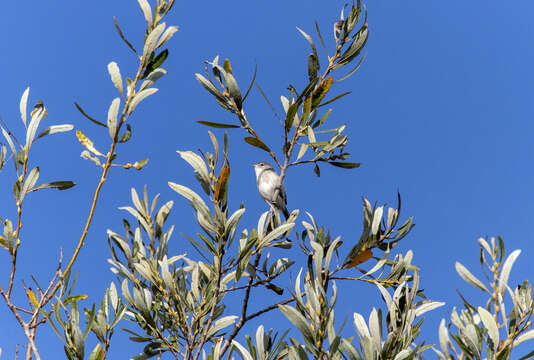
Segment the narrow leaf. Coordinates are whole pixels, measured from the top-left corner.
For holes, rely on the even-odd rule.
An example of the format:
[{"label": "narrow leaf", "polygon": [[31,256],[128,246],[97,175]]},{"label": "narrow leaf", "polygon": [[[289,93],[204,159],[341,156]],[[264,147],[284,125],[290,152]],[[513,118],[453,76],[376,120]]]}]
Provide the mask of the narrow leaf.
[{"label": "narrow leaf", "polygon": [[74,102],[75,105],[78,110],[83,115],[88,119],[96,124],[101,126],[105,127],[107,126],[103,123],[95,119],[87,114],[81,107],[78,103]]},{"label": "narrow leaf", "polygon": [[45,136],[57,133],[66,132],[71,130],[75,127],[74,126],[70,124],[64,124],[60,125],[54,125],[49,127],[44,130],[37,136],[36,140]]},{"label": "narrow leaf", "polygon": [[270,150],[267,145],[266,145],[260,140],[254,137],[246,137],[245,136],[244,141],[251,145],[261,149],[265,151],[270,152]]},{"label": "narrow leaf", "polygon": [[20,103],[20,111],[22,122],[23,122],[25,127],[27,126],[27,104],[29,93],[29,88],[30,90],[29,86],[24,92],[21,98]]},{"label": "narrow leaf", "polygon": [[110,75],[112,81],[114,85],[120,93],[122,96],[123,94],[123,83],[119,68],[116,62],[110,62],[108,65],[108,71]]},{"label": "narrow leaf", "polygon": [[456,262],[455,266],[456,270],[462,279],[468,283],[490,294],[490,293],[483,283],[477,278],[466,268],[460,263]]},{"label": "narrow leaf", "polygon": [[197,121],[197,123],[207,126],[215,128],[238,128],[242,127],[240,125],[236,125],[230,124],[220,123],[205,121],[199,120],[201,121]]},{"label": "narrow leaf", "polygon": [[360,167],[360,163],[341,162],[333,161],[328,162],[328,163],[334,166],[343,168],[347,169],[351,169]]},{"label": "narrow leaf", "polygon": [[156,88],[150,88],[141,91],[135,95],[128,107],[128,115],[129,115],[134,111],[136,107],[142,100],[158,91],[158,89]]},{"label": "narrow leaf", "polygon": [[108,128],[111,139],[114,140],[116,135],[117,127],[117,119],[119,110],[120,102],[120,98],[116,97],[112,102],[108,110],[107,126]]}]

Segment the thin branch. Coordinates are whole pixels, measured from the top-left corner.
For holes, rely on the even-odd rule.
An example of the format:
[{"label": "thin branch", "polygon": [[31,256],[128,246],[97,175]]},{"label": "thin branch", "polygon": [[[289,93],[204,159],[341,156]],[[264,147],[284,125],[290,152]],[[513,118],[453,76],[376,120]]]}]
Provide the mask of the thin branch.
[{"label": "thin branch", "polygon": [[[225,353],[230,345],[241,329],[247,320],[247,314],[246,316],[247,311],[249,298],[253,283],[254,277],[251,273],[247,286],[243,300],[241,317],[238,323],[234,327],[233,331],[225,342],[221,351],[221,359]],[[261,257],[261,253],[258,253],[255,258],[253,266],[255,270],[258,266]]]}]

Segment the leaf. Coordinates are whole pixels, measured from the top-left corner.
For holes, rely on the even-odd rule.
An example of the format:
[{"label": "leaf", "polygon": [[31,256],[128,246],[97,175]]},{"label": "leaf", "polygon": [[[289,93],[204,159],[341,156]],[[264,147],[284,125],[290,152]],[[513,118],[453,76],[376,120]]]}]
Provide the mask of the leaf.
[{"label": "leaf", "polygon": [[137,55],[137,52],[131,43],[126,39],[121,30],[116,19],[116,17],[114,17],[114,24],[117,31],[120,37],[131,50]]},{"label": "leaf", "polygon": [[225,103],[225,100],[223,96],[211,81],[207,79],[202,75],[196,72],[195,77],[200,84],[213,95],[220,101],[224,103]]},{"label": "leaf", "polygon": [[297,29],[303,36],[308,42],[312,48],[313,54],[318,61],[318,55],[316,47],[313,41],[309,35],[299,28],[297,26]]},{"label": "leaf", "polygon": [[251,145],[261,149],[270,153],[271,151],[262,141],[257,138],[253,137],[246,137],[245,136],[244,141]]},{"label": "leaf", "polygon": [[22,201],[26,195],[34,186],[39,177],[39,167],[34,167],[29,173],[26,179],[22,188],[20,196],[20,200]]},{"label": "leaf", "polygon": [[126,124],[126,130],[123,134],[120,140],[119,141],[120,143],[124,143],[130,140],[131,136],[131,128],[130,124]]},{"label": "leaf", "polygon": [[358,266],[360,264],[368,260],[372,257],[373,254],[371,249],[367,249],[358,253],[353,257],[350,260],[345,266],[347,269]]},{"label": "leaf", "polygon": [[26,144],[24,148],[29,149],[34,140],[37,129],[40,123],[48,113],[46,108],[41,104],[41,106],[37,105],[36,106],[35,110],[32,111],[32,116],[26,132]]},{"label": "leaf", "polygon": [[355,68],[348,73],[348,74],[341,78],[337,80],[336,79],[336,83],[338,83],[345,80],[354,74],[359,68],[365,59],[366,58],[366,54],[364,54]]},{"label": "leaf", "polygon": [[293,124],[295,120],[295,116],[297,113],[298,108],[301,104],[301,100],[299,100],[289,106],[286,113],[285,128],[288,131],[291,127]]},{"label": "leaf", "polygon": [[108,110],[107,126],[108,128],[111,139],[114,140],[116,135],[117,127],[117,119],[119,110],[120,102],[120,98],[116,97],[112,102]]},{"label": "leaf", "polygon": [[32,305],[36,308],[38,307],[39,303],[36,298],[34,293],[31,288],[29,288],[27,294],[28,298]]},{"label": "leaf", "polygon": [[318,105],[317,107],[321,107],[336,101],[337,100],[347,95],[352,93],[352,91],[348,91],[348,92],[343,93],[335,97],[334,98],[327,101]]},{"label": "leaf", "polygon": [[328,162],[328,163],[334,166],[347,169],[351,169],[360,167],[360,163],[341,162],[333,161]]},{"label": "leaf", "polygon": [[228,124],[220,123],[205,121],[199,120],[201,121],[197,121],[197,123],[207,126],[215,128],[239,128],[242,126],[238,125]]},{"label": "leaf", "polygon": [[491,294],[482,282],[477,278],[466,268],[460,263],[456,262],[455,266],[456,270],[462,279],[468,283],[488,293],[489,294]]},{"label": "leaf", "polygon": [[143,90],[149,87],[153,84],[163,76],[167,74],[166,70],[160,67],[159,67],[148,74],[148,75],[141,85],[139,91]]},{"label": "leaf", "polygon": [[517,258],[520,254],[522,250],[515,250],[508,256],[503,265],[501,271],[499,278],[498,285],[499,290],[502,295],[505,291],[508,283],[508,279],[513,265]]},{"label": "leaf", "polygon": [[202,186],[205,192],[209,195],[210,191],[210,180],[208,170],[204,161],[200,156],[195,153],[191,151],[176,151],[194,170],[195,176]]},{"label": "leaf", "polygon": [[[146,65],[147,60],[148,61],[155,49],[156,45],[158,39],[162,33],[165,27],[165,23],[160,23],[156,28],[152,29],[148,35],[145,39],[143,51],[142,60]],[[144,1],[146,0],[139,0]]]},{"label": "leaf", "polygon": [[75,105],[79,112],[83,115],[88,119],[98,125],[105,127],[107,127],[105,124],[95,119],[87,114],[81,107],[78,103],[74,102]]},{"label": "leaf", "polygon": [[228,184],[229,177],[230,173],[230,168],[228,163],[226,163],[226,165],[222,168],[218,178],[217,180],[216,189],[214,196],[215,200],[219,201],[219,203],[222,199],[223,203],[226,203]]},{"label": "leaf", "polygon": [[[228,89],[230,95],[236,104],[239,110],[242,106],[242,96],[236,80],[231,71],[227,71],[224,75],[225,75],[225,82]],[[226,61],[225,59],[225,64],[230,64],[227,59]]]},{"label": "leaf", "polygon": [[27,104],[29,93],[30,88],[28,86],[24,92],[21,98],[19,108],[20,106],[20,111],[22,122],[23,122],[25,127],[28,125],[26,125],[27,121]]},{"label": "leaf", "polygon": [[301,314],[294,308],[290,306],[286,305],[278,305],[280,310],[286,317],[291,323],[293,323],[302,334],[305,341],[310,344],[314,344],[314,333],[310,326],[307,322],[305,317]]},{"label": "leaf", "polygon": [[414,311],[415,311],[415,315],[416,317],[420,316],[429,311],[433,310],[437,308],[445,305],[445,302],[429,301],[428,301],[417,307]]},{"label": "leaf", "polygon": [[254,359],[250,353],[239,343],[235,340],[232,340],[232,346],[234,346],[236,348],[240,355],[243,360],[254,360]]},{"label": "leaf", "polygon": [[496,351],[499,345],[499,331],[496,323],[491,313],[485,309],[479,306],[477,310],[481,320],[484,325],[484,327],[488,330],[488,334],[493,344],[493,351]]},{"label": "leaf", "polygon": [[165,43],[171,39],[174,34],[179,30],[178,26],[169,26],[165,31],[159,40],[156,46],[156,48],[158,48],[165,44]]},{"label": "leaf", "polygon": [[303,106],[301,121],[302,126],[303,125],[307,125],[308,121],[311,111],[312,102],[312,98],[313,97],[309,96],[305,99]]},{"label": "leaf", "polygon": [[152,73],[160,67],[168,57],[168,49],[166,49],[162,51],[156,56],[150,60],[141,78],[143,79],[147,77],[148,75]]},{"label": "leaf", "polygon": [[319,70],[319,62],[315,55],[311,53],[308,57],[308,72],[309,80],[311,81],[316,78],[317,78],[317,74]]},{"label": "leaf", "polygon": [[60,190],[65,190],[71,188],[76,185],[76,183],[71,181],[56,181],[52,182],[49,182],[41,184],[31,189],[30,192],[36,191],[42,189],[52,188]]},{"label": "leaf", "polygon": [[285,223],[273,230],[263,238],[260,241],[257,246],[257,248],[261,248],[266,245],[273,241],[281,235],[287,232],[288,232],[294,227],[295,223]]},{"label": "leaf", "polygon": [[122,76],[121,76],[119,68],[116,62],[110,62],[107,67],[112,81],[114,85],[120,93],[122,96],[123,94],[123,87]]},{"label": "leaf", "polygon": [[71,130],[75,127],[74,126],[70,124],[64,124],[60,125],[54,125],[49,127],[44,130],[37,136],[36,140],[45,136],[57,133],[66,132]]},{"label": "leaf", "polygon": [[130,103],[128,109],[128,115],[129,115],[134,111],[136,107],[142,100],[151,95],[157,92],[159,90],[156,88],[151,88],[143,90],[136,94]]},{"label": "leaf", "polygon": [[301,144],[299,152],[297,156],[297,160],[300,160],[304,155],[309,147],[309,145],[307,144]]},{"label": "leaf", "polygon": [[[250,84],[244,96],[242,101],[244,102],[248,96],[252,88],[255,83],[255,81],[257,73],[257,62],[255,65],[253,76]],[[262,92],[260,88],[260,92]]]},{"label": "leaf", "polygon": [[14,144],[11,138],[11,137],[5,129],[1,126],[0,127],[2,133],[8,143],[9,146],[12,152],[15,163],[16,168],[17,166],[17,162],[16,160],[17,156],[17,152]]},{"label": "leaf", "polygon": [[77,129],[76,134],[76,135],[80,143],[88,150],[92,153],[98,156],[105,156],[95,148],[93,143],[82,131],[78,130]]},{"label": "leaf", "polygon": [[80,155],[80,157],[81,157],[86,160],[90,160],[92,161],[99,166],[101,166],[102,165],[98,157],[92,155],[89,151],[85,150],[84,149]]},{"label": "leaf", "polygon": [[320,169],[317,163],[315,163],[314,169],[314,173],[318,176],[316,177],[320,177]]},{"label": "leaf", "polygon": [[232,315],[230,316],[226,316],[216,320],[214,324],[209,328],[207,336],[209,338],[216,335],[219,331],[233,324],[238,317],[239,316]]},{"label": "leaf", "polygon": [[138,0],[139,5],[144,15],[145,19],[147,23],[147,27],[149,30],[152,26],[153,22],[153,17],[151,8],[147,0]]},{"label": "leaf", "polygon": [[520,335],[513,343],[514,347],[525,341],[532,339],[534,339],[534,329],[532,329],[530,330],[525,332]]},{"label": "leaf", "polygon": [[133,165],[134,168],[138,170],[140,170],[148,163],[149,159],[147,158],[144,159],[139,161],[136,161]]}]

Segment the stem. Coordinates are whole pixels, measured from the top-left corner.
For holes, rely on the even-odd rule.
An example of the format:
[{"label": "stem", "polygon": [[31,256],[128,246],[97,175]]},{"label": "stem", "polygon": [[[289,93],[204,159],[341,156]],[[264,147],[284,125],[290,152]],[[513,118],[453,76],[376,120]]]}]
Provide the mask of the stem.
[{"label": "stem", "polygon": [[205,343],[206,343],[208,331],[213,321],[213,315],[215,311],[220,293],[222,273],[222,263],[224,251],[220,245],[219,252],[217,270],[217,277],[216,282],[217,280],[216,286],[215,293],[213,297],[213,303],[209,314],[207,323],[204,328],[202,336],[196,352],[192,360],[197,360]]},{"label": "stem", "polygon": [[[239,321],[235,326],[231,334],[226,341],[221,351],[221,358],[222,358],[233,340],[237,335],[245,323],[248,321],[246,313],[247,313],[248,303],[255,275],[251,274],[247,285],[244,298],[243,297],[242,312],[241,317]],[[258,266],[261,257],[261,253],[257,253],[253,266],[255,270]]]},{"label": "stem", "polygon": [[[118,138],[121,127],[126,121],[128,117],[127,111],[134,96],[133,90],[123,108],[118,126],[113,140],[106,158],[106,163],[104,164],[102,174],[94,193],[92,202],[88,216],[83,230],[75,250],[68,264],[62,274],[68,273],[74,264],[84,244],[85,239],[87,236],[94,214],[100,193],[102,187],[106,180],[106,177],[112,164],[114,151],[118,142]],[[61,285],[61,281],[58,281],[50,292],[45,298],[43,306],[49,302],[55,294]],[[134,89],[139,81],[145,66],[144,61],[142,61],[139,67],[131,88]]]}]

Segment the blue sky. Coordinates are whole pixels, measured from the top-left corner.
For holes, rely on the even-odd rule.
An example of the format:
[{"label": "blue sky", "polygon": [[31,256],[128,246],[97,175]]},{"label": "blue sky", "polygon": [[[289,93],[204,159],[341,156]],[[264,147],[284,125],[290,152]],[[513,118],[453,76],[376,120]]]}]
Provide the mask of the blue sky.
[{"label": "blue sky", "polygon": [[[405,216],[414,215],[416,228],[395,250],[399,252],[415,251],[414,263],[422,269],[422,285],[428,297],[448,304],[432,313],[424,327],[426,342],[437,342],[438,321],[461,303],[454,289],[460,288],[476,303],[481,298],[458,278],[453,265],[458,260],[479,274],[477,237],[502,235],[509,251],[524,250],[513,268],[511,284],[534,278],[534,271],[528,259],[534,254],[532,218],[534,211],[533,172],[534,94],[532,2],[519,0],[511,4],[495,1],[455,1],[367,1],[370,36],[366,46],[367,59],[357,73],[334,90],[339,93],[349,90],[354,92],[335,104],[331,124],[346,123],[352,160],[363,165],[352,171],[323,166],[321,179],[316,178],[309,166],[290,170],[287,177],[288,207],[309,211],[335,235],[341,235],[346,245],[358,240],[361,229],[361,196],[380,203],[394,203],[397,189],[401,191]],[[162,200],[176,200],[169,222],[178,226],[169,250],[179,253],[190,250],[180,233],[195,234],[189,205],[166,185],[168,180],[199,189],[187,164],[176,155],[176,150],[210,149],[206,129],[195,122],[199,120],[226,122],[234,121],[195,80],[192,74],[203,71],[203,62],[217,55],[230,59],[238,81],[245,86],[258,63],[257,81],[281,113],[279,99],[289,83],[301,85],[305,82],[308,45],[295,29],[295,25],[312,34],[316,19],[328,38],[343,2],[336,1],[251,2],[238,0],[228,4],[178,1],[167,23],[181,27],[169,44],[168,75],[158,82],[159,93],[143,102],[132,118],[133,139],[119,149],[119,160],[128,163],[148,157],[151,161],[143,171],[113,169],[106,183],[86,245],[76,268],[81,271],[78,289],[97,302],[112,278],[107,261],[106,229],[120,231],[123,214],[117,207],[129,204],[130,188],[147,186],[151,196],[161,192]],[[101,151],[107,148],[109,135],[80,116],[72,102],[77,101],[90,113],[103,119],[116,92],[107,73],[106,63],[116,60],[124,76],[133,72],[137,62],[115,33],[113,15],[117,18],[127,37],[140,47],[145,22],[135,0],[91,2],[55,1],[4,2],[0,6],[0,67],[3,71],[0,93],[0,115],[16,134],[23,134],[17,105],[25,87],[30,86],[30,104],[42,98],[50,111],[46,124],[71,123],[86,133]],[[44,282],[55,269],[60,246],[69,256],[80,234],[99,172],[94,165],[78,157],[82,149],[72,132],[45,139],[33,149],[34,164],[40,164],[42,180],[74,180],[78,185],[67,192],[35,192],[26,202],[17,286],[33,272]],[[264,153],[243,143],[243,131],[230,131],[231,205],[236,208],[242,200],[247,210],[243,224],[250,229],[266,206],[257,193],[250,163],[268,159]],[[280,147],[280,125],[259,93],[253,92],[247,105],[249,119],[275,149]],[[338,319],[357,310],[367,318],[372,306],[381,305],[376,288],[363,284],[347,286],[347,300],[340,302]],[[15,345],[25,340],[6,307],[0,305],[0,339],[6,358],[13,357]],[[16,217],[11,189],[13,177],[11,165],[0,172],[0,217]],[[62,355],[62,347],[49,329],[41,330],[40,350],[50,358]],[[127,342],[118,339],[111,354],[131,354]],[[8,256],[0,253],[0,273],[8,274]]]}]

